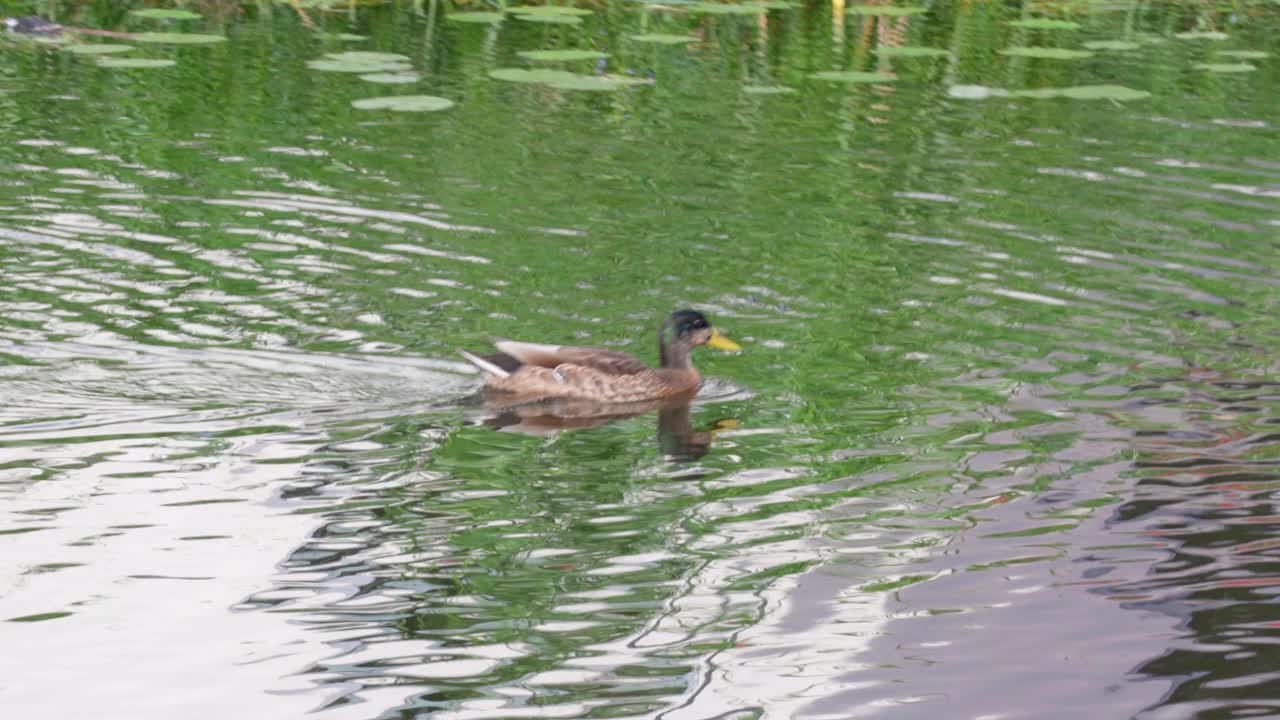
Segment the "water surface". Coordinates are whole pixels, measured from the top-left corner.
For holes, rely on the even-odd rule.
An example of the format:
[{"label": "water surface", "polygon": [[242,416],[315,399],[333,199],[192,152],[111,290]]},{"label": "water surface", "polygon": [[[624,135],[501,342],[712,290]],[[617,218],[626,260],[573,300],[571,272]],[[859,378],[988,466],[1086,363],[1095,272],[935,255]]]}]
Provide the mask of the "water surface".
[{"label": "water surface", "polygon": [[[608,3],[578,25],[449,23],[444,5],[317,17],[326,31],[365,34],[361,42],[308,33],[289,12],[182,26],[230,37],[218,45],[143,48],[136,56],[176,59],[173,67],[121,71],[47,45],[1,46],[0,118],[0,471],[0,707],[21,718],[128,717],[512,718],[519,717],[803,718],[1242,717],[1277,713],[1280,451],[1280,177],[1274,5],[1245,3],[1239,11],[1118,3],[1071,16],[1079,30],[1044,30],[1011,24],[1036,13],[1006,4],[935,3],[922,15],[877,20],[822,3],[737,17]],[[571,433],[531,435],[494,430],[471,398],[480,381],[453,351],[483,348],[491,336],[618,347],[652,360],[659,319],[681,306],[699,308],[745,347],[741,355],[698,354],[708,385],[685,419],[649,414]],[[490,79],[493,68],[533,66],[517,52],[555,47],[604,50],[608,59],[571,62],[573,71],[653,80],[614,92],[581,92]],[[421,78],[404,88],[307,68],[307,60],[349,49],[402,53]],[[394,94],[437,94],[456,105],[427,114],[354,110],[352,100]],[[1123,99],[1019,97],[1019,91],[1120,85]],[[1063,59],[1001,50],[1131,43]],[[60,20],[135,31],[141,21],[82,13]],[[671,423],[711,443],[671,457]],[[829,82],[809,76],[828,71],[884,72],[872,82]],[[689,45],[653,45],[630,39],[641,32],[693,35]],[[1244,62],[1252,72],[1220,72],[1198,66]]]}]

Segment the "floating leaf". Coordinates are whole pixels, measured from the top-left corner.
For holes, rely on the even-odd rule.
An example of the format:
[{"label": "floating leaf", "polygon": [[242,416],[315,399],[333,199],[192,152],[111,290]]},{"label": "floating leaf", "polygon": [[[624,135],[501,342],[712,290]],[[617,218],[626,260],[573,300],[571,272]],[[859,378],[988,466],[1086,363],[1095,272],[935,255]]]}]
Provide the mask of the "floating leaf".
[{"label": "floating leaf", "polygon": [[1030,89],[1014,91],[1012,95],[1016,97],[1041,99],[1056,98],[1061,96],[1061,90],[1058,88],[1042,88],[1038,89]]},{"label": "floating leaf", "polygon": [[1015,91],[1011,94],[1016,97],[1039,98],[1050,98],[1061,97],[1084,100],[1115,100],[1119,101],[1144,99],[1150,97],[1151,93],[1116,85],[1088,85],[1060,88],[1047,88]]},{"label": "floating leaf", "polygon": [[947,56],[951,53],[944,49],[927,47],[905,46],[884,46],[876,48],[875,52],[879,55],[885,57],[936,57]]},{"label": "floating leaf", "polygon": [[1031,18],[1010,22],[1012,26],[1030,29],[1055,30],[1074,30],[1079,29],[1080,25],[1076,22],[1041,18]]},{"label": "floating leaf", "polygon": [[514,16],[523,21],[544,23],[549,24],[576,25],[581,24],[582,21],[580,17],[569,15],[542,13],[519,13]]},{"label": "floating leaf", "polygon": [[559,61],[596,60],[609,57],[608,53],[591,50],[537,50],[519,52],[518,55],[530,60],[554,62]]},{"label": "floating leaf", "polygon": [[1010,94],[1006,90],[999,88],[994,88],[977,85],[956,85],[948,88],[947,92],[950,97],[962,99],[969,99],[973,100],[986,99],[992,97],[1006,97]]},{"label": "floating leaf", "polygon": [[385,62],[381,63],[367,62],[358,62],[320,59],[307,62],[307,67],[314,70],[332,72],[362,74],[407,72],[412,69],[410,65],[400,62]]},{"label": "floating leaf", "polygon": [[1257,67],[1248,63],[1198,63],[1193,66],[1198,69],[1216,73],[1242,73],[1255,71]]},{"label": "floating leaf", "polygon": [[755,95],[770,95],[791,94],[798,92],[793,88],[784,86],[745,86],[742,88],[745,93]]},{"label": "floating leaf", "polygon": [[601,75],[571,75],[570,77],[554,81],[550,83],[552,87],[563,90],[588,91],[612,91],[636,85],[651,84],[648,80],[621,76]]},{"label": "floating leaf", "polygon": [[502,13],[494,12],[454,12],[446,15],[446,20],[457,22],[485,24],[494,24],[502,21],[505,17]]},{"label": "floating leaf", "polygon": [[545,5],[541,6],[520,6],[507,8],[509,12],[521,15],[540,15],[563,16],[588,16],[594,13],[590,10],[574,7],[560,6]]},{"label": "floating leaf", "polygon": [[1263,59],[1269,56],[1267,52],[1252,50],[1221,50],[1216,52],[1218,56],[1242,59]]},{"label": "floating leaf", "polygon": [[1191,31],[1175,34],[1174,37],[1178,39],[1191,40],[1212,40],[1219,41],[1228,39],[1229,35],[1225,33],[1216,31]]},{"label": "floating leaf", "polygon": [[68,52],[76,54],[87,55],[102,55],[126,52],[134,49],[134,46],[121,44],[103,44],[77,44],[66,46],[63,49]]},{"label": "floating leaf", "polygon": [[140,69],[170,67],[176,65],[176,61],[169,59],[134,58],[102,57],[97,60],[97,66],[107,68]]},{"label": "floating leaf", "polygon": [[130,13],[136,17],[150,19],[177,20],[189,20],[202,19],[201,15],[190,11],[177,9],[148,8],[131,10]]},{"label": "floating leaf", "polygon": [[693,36],[656,33],[629,36],[631,40],[639,42],[667,45],[681,45],[690,43],[699,42],[701,39]]},{"label": "floating leaf", "polygon": [[1018,57],[1065,60],[1080,59],[1091,57],[1095,54],[1087,51],[1045,47],[1010,47],[999,51],[1002,55]]},{"label": "floating leaf", "polygon": [[826,81],[848,83],[866,83],[891,82],[895,80],[895,76],[887,73],[852,71],[825,71],[812,74],[810,78]]},{"label": "floating leaf", "polygon": [[762,4],[757,3],[743,4],[727,4],[711,2],[694,2],[686,6],[690,12],[721,15],[756,15],[764,13],[769,9]]},{"label": "floating leaf", "polygon": [[170,33],[148,32],[135,35],[133,39],[139,42],[163,44],[207,44],[220,43],[228,40],[225,36],[209,34],[187,33]]},{"label": "floating leaf", "polygon": [[394,73],[374,73],[360,76],[360,79],[370,82],[385,84],[406,84],[416,82],[422,78],[418,73],[412,72],[396,72]]},{"label": "floating leaf", "polygon": [[520,68],[499,68],[490,71],[488,74],[490,78],[503,81],[523,83],[549,83],[573,78],[575,75],[566,71],[543,69],[536,69],[532,70]]},{"label": "floating leaf", "polygon": [[847,8],[846,13],[851,14],[874,16],[881,16],[896,17],[907,16],[926,13],[926,8],[920,7],[900,6],[878,5],[855,5]]},{"label": "floating leaf", "polygon": [[454,102],[445,98],[427,95],[406,95],[371,98],[356,100],[351,103],[354,108],[369,110],[384,109],[399,112],[432,112],[445,110],[454,106]]},{"label": "floating leaf", "polygon": [[1091,50],[1127,51],[1137,49],[1141,46],[1136,42],[1122,41],[1092,41],[1083,43],[1084,47]]},{"label": "floating leaf", "polygon": [[336,53],[328,53],[323,56],[327,59],[341,62],[360,63],[376,63],[380,64],[391,63],[410,63],[410,58],[405,55],[394,53],[362,51],[347,51]]}]

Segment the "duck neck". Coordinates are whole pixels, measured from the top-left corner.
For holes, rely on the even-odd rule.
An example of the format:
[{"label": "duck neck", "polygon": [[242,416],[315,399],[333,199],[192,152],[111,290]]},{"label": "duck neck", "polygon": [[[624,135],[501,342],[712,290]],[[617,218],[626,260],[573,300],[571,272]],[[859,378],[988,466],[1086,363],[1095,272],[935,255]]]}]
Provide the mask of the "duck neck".
[{"label": "duck neck", "polygon": [[659,346],[660,368],[687,370],[692,368],[690,354],[691,348],[687,345],[674,340],[668,342],[664,336],[659,337]]}]

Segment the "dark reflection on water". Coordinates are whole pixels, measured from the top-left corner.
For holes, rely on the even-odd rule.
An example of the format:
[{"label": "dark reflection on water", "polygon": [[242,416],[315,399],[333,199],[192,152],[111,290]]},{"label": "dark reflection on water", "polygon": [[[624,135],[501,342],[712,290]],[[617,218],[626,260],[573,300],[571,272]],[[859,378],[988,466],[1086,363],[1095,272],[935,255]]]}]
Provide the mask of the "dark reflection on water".
[{"label": "dark reflection on water", "polygon": [[1280,588],[1280,539],[1275,501],[1280,487],[1277,401],[1280,397],[1280,386],[1202,370],[1182,399],[1184,418],[1179,429],[1145,431],[1138,439],[1135,466],[1140,477],[1133,498],[1117,508],[1117,527],[1159,540],[1165,555],[1146,576],[1111,585],[1100,591],[1129,608],[1168,614],[1179,620],[1179,640],[1165,653],[1142,664],[1137,670],[1150,676],[1174,678],[1175,686],[1162,704],[1180,713],[1210,716],[1264,716],[1280,712],[1280,701],[1275,692],[1280,642],[1280,612],[1275,597]]},{"label": "dark reflection on water", "polygon": [[665,456],[675,462],[687,462],[700,459],[709,451],[717,432],[738,427],[734,418],[722,418],[704,429],[695,428],[692,419],[692,404],[687,400],[648,403],[606,404],[584,401],[551,401],[511,405],[490,398],[487,405],[492,414],[483,421],[486,426],[505,432],[514,432],[537,436],[552,436],[561,432],[600,427],[618,421],[645,415],[656,416],[656,443]]},{"label": "dark reflection on water", "polygon": [[[964,463],[972,477],[983,477],[987,497],[966,507],[966,526],[946,541],[947,551],[902,562],[888,624],[848,663],[861,667],[840,679],[846,689],[814,701],[800,715],[835,718],[852,707],[874,707],[876,716],[925,717],[954,702],[981,716],[1077,717],[1086,712],[1103,716],[1161,717],[1263,715],[1275,713],[1273,649],[1280,618],[1274,599],[1275,509],[1275,385],[1204,369],[1189,369],[1128,388],[1129,400],[1072,402],[1053,411],[1071,421],[1033,424],[985,440],[1010,449],[977,451]],[[1061,438],[1057,449],[1030,472],[1019,472],[1036,453],[1014,447],[1016,438]],[[836,579],[847,574],[826,567],[814,581],[833,603],[854,588]],[[1036,476],[1052,478],[1046,487],[1035,490]],[[996,690],[979,677],[1000,678]],[[1053,401],[1033,400],[1047,411]]]},{"label": "dark reflection on water", "polygon": [[[0,553],[0,642],[0,708],[27,719],[127,713],[134,720],[174,716],[375,718],[660,717],[670,720],[754,717],[1234,717],[1277,714],[1280,393],[1277,389],[1279,260],[1274,58],[1255,58],[1256,71],[1221,75],[1196,66],[1238,49],[1274,52],[1275,9],[1119,3],[1077,15],[1079,31],[1019,29],[1017,4],[932,3],[924,16],[875,20],[821,4],[745,18],[609,6],[580,26],[475,26],[360,7],[353,29],[374,37],[359,48],[404,52],[424,78],[412,91],[448,95],[458,105],[428,117],[356,113],[351,100],[394,91],[307,69],[304,62],[349,42],[301,32],[287,15],[234,27],[225,46],[176,50],[172,74],[110,72],[53,48],[4,44],[0,115],[12,138],[0,150]],[[743,355],[698,360],[710,382],[692,405],[648,408],[485,408],[472,401],[480,381],[452,357],[494,335],[622,348],[646,357],[656,317],[696,306],[745,344]],[[653,87],[585,95],[488,79],[525,49],[601,46],[608,71],[654,77]],[[1144,101],[1027,100],[990,91],[1116,83],[1153,93]],[[1123,39],[1138,46],[1073,60],[1009,58],[1000,49]],[[896,80],[846,86],[809,79],[812,71],[892,70]],[[698,36],[689,47],[653,47],[629,39],[641,28]],[[943,48],[949,56],[890,57],[879,46]],[[1196,27],[1222,28],[1228,39],[1175,36]]]}]

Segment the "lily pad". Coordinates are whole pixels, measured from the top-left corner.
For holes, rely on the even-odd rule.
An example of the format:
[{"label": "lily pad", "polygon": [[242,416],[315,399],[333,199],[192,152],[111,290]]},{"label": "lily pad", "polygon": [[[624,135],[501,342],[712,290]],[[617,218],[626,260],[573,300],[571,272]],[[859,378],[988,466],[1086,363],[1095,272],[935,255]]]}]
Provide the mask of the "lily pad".
[{"label": "lily pad", "polygon": [[1178,39],[1189,40],[1210,40],[1219,41],[1228,39],[1229,35],[1225,33],[1216,31],[1190,31],[1188,32],[1177,33],[1173,36]]},{"label": "lily pad", "polygon": [[176,65],[176,61],[170,59],[136,58],[101,57],[97,61],[98,66],[106,68],[135,69],[143,69],[169,67]]},{"label": "lily pad", "polygon": [[403,96],[393,96],[369,98],[356,100],[351,103],[353,108],[368,110],[384,109],[399,112],[432,112],[445,110],[454,106],[454,102],[445,98],[427,95],[405,95]]},{"label": "lily pad", "polygon": [[955,85],[947,88],[947,94],[951,97],[960,99],[977,100],[985,99],[993,97],[1006,97],[1009,95],[1008,91],[1001,88],[996,88],[977,85]]},{"label": "lily pad", "polygon": [[518,13],[514,15],[522,21],[544,23],[548,24],[577,25],[582,23],[582,19],[576,16],[570,15],[543,13]]},{"label": "lily pad", "polygon": [[562,90],[587,91],[613,91],[632,86],[650,84],[648,80],[621,76],[599,75],[571,75],[571,77],[550,82],[550,86]]},{"label": "lily pad", "polygon": [[177,9],[148,8],[131,10],[130,13],[136,17],[150,19],[175,20],[191,20],[202,19],[201,15],[190,11]]},{"label": "lily pad", "polygon": [[951,55],[949,51],[944,49],[927,47],[907,46],[883,46],[876,48],[875,52],[882,57],[939,57]]},{"label": "lily pad", "polygon": [[1243,73],[1256,71],[1257,67],[1248,63],[1198,63],[1193,66],[1198,69],[1216,73]]},{"label": "lily pad", "polygon": [[1105,84],[1068,87],[1061,89],[1062,96],[1073,99],[1094,100],[1136,100],[1149,98],[1152,93],[1122,86]]},{"label": "lily pad", "polygon": [[1123,41],[1113,41],[1093,41],[1082,43],[1085,48],[1093,50],[1128,51],[1140,48],[1140,44],[1135,42]]},{"label": "lily pad", "polygon": [[134,39],[138,42],[160,44],[211,44],[225,42],[227,38],[221,35],[190,33],[170,33],[149,32],[136,35]]},{"label": "lily pad", "polygon": [[405,62],[359,62],[321,59],[307,62],[307,68],[327,72],[362,74],[407,72],[413,68]]},{"label": "lily pad", "polygon": [[76,44],[65,46],[63,49],[68,52],[75,54],[88,55],[103,55],[121,53],[133,50],[135,46],[119,44],[95,43],[91,44]]},{"label": "lily pad", "polygon": [[591,50],[536,50],[519,52],[518,55],[529,60],[554,62],[563,61],[596,60],[609,57],[608,53]]},{"label": "lily pad", "polygon": [[1011,95],[1015,97],[1041,99],[1045,99],[1061,97],[1061,90],[1058,88],[1049,88],[1029,89],[1014,91]]},{"label": "lily pad", "polygon": [[486,24],[494,24],[502,21],[505,17],[502,13],[494,12],[455,12],[446,15],[446,20],[456,22]]},{"label": "lily pad", "polygon": [[783,86],[744,86],[742,92],[753,95],[770,95],[793,94],[797,92],[794,88]]},{"label": "lily pad", "polygon": [[542,5],[544,6],[525,6],[509,7],[508,11],[515,14],[522,15],[542,15],[565,16],[575,16],[579,17],[593,15],[592,11],[587,9],[564,6]]},{"label": "lily pad", "polygon": [[422,78],[418,73],[412,72],[396,72],[392,73],[373,73],[360,76],[360,79],[365,81],[383,84],[404,84],[413,83],[418,81]]},{"label": "lily pad", "polygon": [[764,13],[770,8],[761,3],[735,4],[708,2],[695,2],[685,6],[690,12],[706,14],[725,15],[756,15]]},{"label": "lily pad", "polygon": [[394,53],[363,51],[347,51],[336,53],[328,53],[324,55],[325,59],[343,62],[362,63],[410,63],[410,58],[405,55]]},{"label": "lily pad", "polygon": [[1079,23],[1071,21],[1049,19],[1045,18],[1032,18],[1010,22],[1011,26],[1029,29],[1054,30],[1075,30],[1080,28]]},{"label": "lily pad", "polygon": [[1018,57],[1065,60],[1080,59],[1091,57],[1095,54],[1087,51],[1045,47],[1010,47],[999,51],[1002,55]]},{"label": "lily pad", "polygon": [[629,36],[630,39],[639,42],[667,45],[681,45],[701,41],[698,37],[683,35],[656,33]]},{"label": "lily pad", "polygon": [[1150,97],[1152,93],[1116,85],[1089,85],[1058,88],[1045,88],[1030,90],[1022,90],[1011,93],[1014,97],[1035,98],[1053,98],[1060,97],[1083,100],[1114,100],[1119,101],[1144,99]]},{"label": "lily pad", "polygon": [[809,78],[825,81],[847,83],[876,83],[891,82],[897,79],[894,75],[886,73],[855,71],[825,71],[811,74]]},{"label": "lily pad", "polygon": [[1216,55],[1223,57],[1228,57],[1242,59],[1263,59],[1269,57],[1269,53],[1263,51],[1249,50],[1221,50],[1216,52]]},{"label": "lily pad", "polygon": [[897,17],[921,14],[926,13],[926,8],[921,7],[901,6],[879,5],[855,5],[847,8],[846,13],[851,14],[874,16],[880,16]]},{"label": "lily pad", "polygon": [[488,76],[493,79],[510,82],[525,83],[548,83],[570,79],[576,76],[572,73],[560,70],[511,68],[499,68],[489,71]]}]

